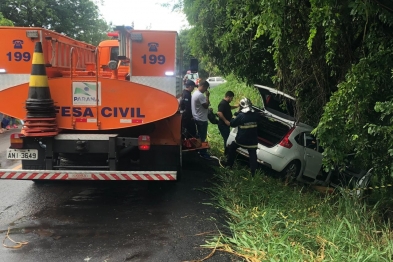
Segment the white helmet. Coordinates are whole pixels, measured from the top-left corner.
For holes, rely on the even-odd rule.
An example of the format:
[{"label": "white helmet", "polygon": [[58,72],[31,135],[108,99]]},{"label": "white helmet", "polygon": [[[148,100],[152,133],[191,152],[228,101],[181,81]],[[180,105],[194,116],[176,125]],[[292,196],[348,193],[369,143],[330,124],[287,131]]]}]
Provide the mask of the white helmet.
[{"label": "white helmet", "polygon": [[254,112],[253,107],[252,109],[252,104],[250,100],[251,99],[246,98],[242,98],[239,103],[239,104],[241,108],[241,112],[245,113],[250,112],[248,111]]}]

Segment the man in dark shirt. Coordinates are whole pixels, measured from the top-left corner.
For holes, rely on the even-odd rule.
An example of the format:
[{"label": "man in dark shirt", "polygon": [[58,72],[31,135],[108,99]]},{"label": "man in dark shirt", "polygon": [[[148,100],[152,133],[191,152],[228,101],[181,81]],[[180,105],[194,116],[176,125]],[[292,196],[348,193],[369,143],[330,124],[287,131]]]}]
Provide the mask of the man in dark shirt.
[{"label": "man in dark shirt", "polygon": [[232,167],[235,160],[236,150],[240,147],[244,148],[248,150],[249,158],[249,163],[252,175],[254,175],[257,167],[257,156],[256,151],[258,147],[258,135],[257,131],[258,113],[254,112],[251,101],[246,98],[241,99],[239,104],[240,110],[237,114],[236,118],[232,119],[230,122],[231,127],[238,127],[237,133],[235,139],[229,147],[228,156],[228,160],[226,166]]},{"label": "man in dark shirt", "polygon": [[230,121],[232,118],[232,114],[231,110],[238,107],[239,106],[231,106],[230,104],[232,101],[234,97],[234,93],[231,91],[227,91],[223,100],[219,103],[218,108],[217,115],[219,116],[218,127],[219,130],[224,141],[224,154],[227,155],[228,151],[228,149],[226,145],[230,132]]},{"label": "man in dark shirt", "polygon": [[196,128],[195,123],[193,119],[191,107],[191,94],[194,89],[196,86],[195,82],[191,80],[187,80],[185,84],[185,89],[183,90],[182,97],[180,103],[180,109],[182,112],[182,134],[183,132],[185,138],[196,137]]}]

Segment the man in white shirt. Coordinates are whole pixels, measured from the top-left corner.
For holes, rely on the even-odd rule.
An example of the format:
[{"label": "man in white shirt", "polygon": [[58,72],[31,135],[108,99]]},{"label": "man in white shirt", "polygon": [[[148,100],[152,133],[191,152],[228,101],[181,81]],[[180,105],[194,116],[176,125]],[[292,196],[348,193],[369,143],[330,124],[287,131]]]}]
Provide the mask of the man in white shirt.
[{"label": "man in white shirt", "polygon": [[[198,89],[192,94],[191,103],[192,114],[197,128],[198,135],[201,140],[201,142],[205,142],[207,136],[208,120],[208,110],[210,103],[209,98],[210,94],[208,90],[210,86],[207,81],[202,81],[204,82],[199,82]],[[206,149],[201,149],[199,153],[201,157],[207,160],[212,160]]]}]

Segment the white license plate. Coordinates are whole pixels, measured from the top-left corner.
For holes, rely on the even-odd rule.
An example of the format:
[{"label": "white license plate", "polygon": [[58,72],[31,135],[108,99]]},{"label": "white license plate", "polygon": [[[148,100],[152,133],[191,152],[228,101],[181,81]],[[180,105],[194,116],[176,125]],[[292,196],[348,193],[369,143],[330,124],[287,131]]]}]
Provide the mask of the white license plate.
[{"label": "white license plate", "polygon": [[7,149],[7,159],[20,160],[37,160],[38,158],[38,150],[36,149]]}]

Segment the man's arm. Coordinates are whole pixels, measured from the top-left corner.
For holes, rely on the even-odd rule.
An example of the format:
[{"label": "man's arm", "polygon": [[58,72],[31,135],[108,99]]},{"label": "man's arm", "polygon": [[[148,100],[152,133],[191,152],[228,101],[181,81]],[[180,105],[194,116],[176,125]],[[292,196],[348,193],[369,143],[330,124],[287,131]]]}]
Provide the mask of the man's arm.
[{"label": "man's arm", "polygon": [[210,103],[209,98],[210,94],[209,91],[207,91],[205,92],[206,96],[206,102],[201,104],[203,105],[202,106],[206,109],[209,107]]},{"label": "man's arm", "polygon": [[217,112],[218,117],[228,126],[230,126],[230,122],[226,119],[222,112]]},{"label": "man's arm", "polygon": [[242,114],[238,114],[236,117],[236,118],[231,119],[230,122],[230,126],[232,127],[236,127],[242,124],[242,118],[243,118]]}]

